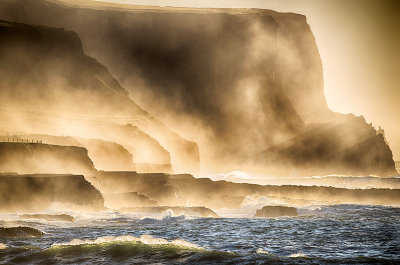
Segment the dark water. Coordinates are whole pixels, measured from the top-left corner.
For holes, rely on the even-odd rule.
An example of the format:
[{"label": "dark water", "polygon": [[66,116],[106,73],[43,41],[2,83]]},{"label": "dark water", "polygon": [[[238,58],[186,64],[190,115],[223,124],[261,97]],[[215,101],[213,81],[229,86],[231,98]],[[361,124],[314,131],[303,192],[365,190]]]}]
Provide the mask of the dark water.
[{"label": "dark water", "polygon": [[76,216],[77,222],[73,223],[57,222],[40,222],[12,221],[9,216],[0,222],[0,226],[23,225],[37,228],[47,233],[41,238],[10,239],[0,238],[0,242],[6,245],[0,252],[0,264],[182,264],[357,264],[400,264],[400,208],[384,206],[336,205],[300,209],[300,217],[262,219],[252,218],[187,218],[183,217],[141,218],[111,213],[105,213],[89,216]]}]

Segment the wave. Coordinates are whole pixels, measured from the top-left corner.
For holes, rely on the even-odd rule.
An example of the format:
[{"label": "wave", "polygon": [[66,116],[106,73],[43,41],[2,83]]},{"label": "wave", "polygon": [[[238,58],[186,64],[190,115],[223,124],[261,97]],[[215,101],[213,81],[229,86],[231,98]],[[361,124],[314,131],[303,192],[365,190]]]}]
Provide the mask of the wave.
[{"label": "wave", "polygon": [[41,237],[45,234],[43,232],[37,229],[30,227],[21,226],[17,227],[0,227],[0,238],[22,238],[37,237]]},{"label": "wave", "polygon": [[64,243],[55,243],[49,248],[54,248],[66,246],[88,245],[92,245],[112,243],[141,243],[147,245],[171,245],[177,247],[203,250],[204,248],[195,244],[186,241],[182,239],[177,239],[170,241],[160,238],[153,237],[149,235],[143,235],[139,237],[130,236],[129,234],[124,236],[115,236],[117,237],[112,236],[100,237],[92,240],[88,239],[74,239],[68,242]]},{"label": "wave", "polygon": [[263,249],[260,248],[256,250],[257,255],[258,254],[262,254],[271,255],[268,251],[263,250]]},{"label": "wave", "polygon": [[308,256],[301,252],[295,253],[293,253],[288,256],[280,256],[272,254],[267,251],[266,251],[261,248],[260,248],[256,250],[256,254],[262,254],[270,256],[273,256],[279,258],[279,257],[282,258],[288,257],[291,258],[309,258]]},{"label": "wave", "polygon": [[298,253],[294,253],[289,255],[290,258],[308,258],[308,256],[303,253],[299,252]]},{"label": "wave", "polygon": [[177,217],[172,216],[168,216],[161,218],[163,219],[152,218],[146,217],[138,221],[138,223],[145,224],[151,224],[163,222],[168,222],[181,221],[185,219],[185,216],[181,215],[183,216],[175,216]]}]

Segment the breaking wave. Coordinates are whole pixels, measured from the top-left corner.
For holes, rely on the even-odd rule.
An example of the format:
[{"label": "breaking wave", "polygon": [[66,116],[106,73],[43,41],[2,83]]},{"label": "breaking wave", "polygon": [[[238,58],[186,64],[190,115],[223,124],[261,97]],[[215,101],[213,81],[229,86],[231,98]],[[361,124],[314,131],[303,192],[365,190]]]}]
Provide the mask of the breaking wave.
[{"label": "breaking wave", "polygon": [[308,256],[300,252],[298,253],[294,253],[289,255],[289,257],[294,258],[308,258]]},{"label": "breaking wave", "polygon": [[270,255],[270,253],[269,252],[264,250],[260,248],[256,250],[256,253],[259,254],[263,254]]},{"label": "breaking wave", "polygon": [[156,238],[149,235],[143,235],[139,237],[130,236],[129,234],[124,236],[115,236],[117,237],[112,236],[100,237],[92,240],[88,239],[87,240],[81,239],[74,239],[68,242],[64,243],[55,243],[50,247],[53,248],[66,246],[89,245],[103,244],[114,243],[140,243],[148,245],[169,245],[183,248],[194,249],[205,249],[197,245],[186,241],[181,239],[177,239],[170,241],[160,238]]}]

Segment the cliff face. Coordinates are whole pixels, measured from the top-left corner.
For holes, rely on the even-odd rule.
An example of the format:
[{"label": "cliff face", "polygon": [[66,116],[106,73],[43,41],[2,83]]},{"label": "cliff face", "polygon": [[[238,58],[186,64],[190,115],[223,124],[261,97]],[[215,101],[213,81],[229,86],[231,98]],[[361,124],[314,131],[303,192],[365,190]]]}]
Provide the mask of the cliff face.
[{"label": "cliff face", "polygon": [[[310,147],[295,143],[290,149],[301,157],[283,159],[279,166],[286,172],[304,167],[306,174],[322,174],[334,171],[337,164],[341,173],[354,174],[354,167],[362,168],[360,174],[395,174],[387,145],[379,140],[379,136],[371,136],[371,140],[383,151],[375,153],[374,149],[367,147],[368,142],[357,140],[357,126],[353,126],[353,120],[348,118],[347,125],[351,130],[339,136],[332,129],[327,137],[309,133],[310,126],[333,126],[345,118],[331,112],[327,106],[323,91],[322,65],[312,32],[304,16],[295,14],[253,9],[198,9],[143,7],[98,3],[90,1],[68,4],[62,1],[2,0],[0,4],[0,18],[29,23],[60,27],[75,31],[81,37],[85,52],[104,63],[129,92],[132,98],[181,134],[199,143],[202,159],[202,166],[205,171],[250,170],[265,172],[266,168],[275,172],[270,161],[281,160],[282,148],[276,147],[307,135],[314,144]],[[164,132],[165,128],[152,118],[135,120],[125,116],[120,119],[127,123],[133,120],[135,125],[154,138],[171,153],[171,159],[174,170],[187,167],[195,168],[197,160],[186,160],[198,153],[197,145],[187,144],[180,138]],[[334,149],[338,144],[343,148],[354,149],[344,155],[340,150],[330,151],[330,166],[320,159],[314,159],[324,147],[325,138]],[[369,155],[362,155],[363,162],[346,163],[342,162],[350,156],[362,154],[366,150]],[[294,166],[290,160],[299,161],[305,153],[314,166],[310,171],[306,164],[299,163]]]},{"label": "cliff face", "polygon": [[93,163],[88,156],[88,152],[85,148],[73,146],[62,146],[34,143],[14,143],[0,142],[0,172],[4,173],[9,172],[15,172],[21,174],[48,173],[69,174],[78,174],[93,175],[96,170],[93,165]]},{"label": "cliff face", "polygon": [[[123,137],[122,141],[130,144],[133,156],[146,153],[137,151],[140,147],[148,152],[146,157],[136,156],[138,162],[165,164],[171,164],[171,152],[175,171],[198,173],[199,159],[197,144],[182,139],[178,134],[171,131],[162,123],[137,106],[128,96],[128,92],[110,75],[105,67],[92,58],[85,55],[79,38],[75,33],[63,30],[1,21],[0,26],[0,91],[1,115],[4,120],[1,127],[3,131],[21,131],[31,133],[50,133],[54,134],[67,133],[74,136],[89,137],[95,135],[102,139],[109,140],[122,137],[113,136],[130,133],[133,137]],[[144,132],[140,127],[147,131],[150,135]],[[122,126],[129,123],[137,126],[128,125]]]},{"label": "cliff face", "polygon": [[62,203],[64,208],[73,209],[83,209],[91,211],[104,209],[103,205],[104,201],[102,196],[99,191],[92,186],[83,176],[69,175],[2,175],[0,177],[0,211],[11,212],[37,212],[46,210],[52,203]]},{"label": "cliff face", "polygon": [[[312,34],[301,35],[309,29],[304,16],[292,14],[280,14],[266,10],[204,10],[149,8],[99,8],[96,4],[75,8],[58,1],[25,1],[23,9],[18,1],[8,1],[3,10],[13,10],[13,15],[1,14],[7,19],[67,28],[78,33],[82,39],[86,52],[103,62],[131,93],[132,97],[148,110],[201,145],[205,167],[219,167],[223,170],[240,162],[250,163],[259,151],[296,134],[304,128],[303,112],[308,119],[317,112],[303,108],[313,106],[299,100],[295,107],[290,100],[298,96],[296,89],[319,99],[319,114],[328,112],[321,89],[314,89],[322,79],[322,72],[314,71],[315,67],[321,69],[318,53],[298,59],[295,54],[302,54],[305,45],[312,44],[316,50]],[[289,36],[292,30],[301,31],[300,38]],[[280,57],[289,51],[297,60]],[[73,19],[81,16],[88,19],[81,20]],[[160,133],[149,128],[154,135]]]}]

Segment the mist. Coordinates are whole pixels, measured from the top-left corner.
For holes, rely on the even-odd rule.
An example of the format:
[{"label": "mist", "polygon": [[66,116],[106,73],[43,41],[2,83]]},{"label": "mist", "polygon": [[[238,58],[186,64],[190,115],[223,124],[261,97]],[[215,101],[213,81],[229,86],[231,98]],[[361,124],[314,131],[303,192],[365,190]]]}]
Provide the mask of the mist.
[{"label": "mist", "polygon": [[[311,264],[398,263],[400,183],[391,140],[382,128],[360,113],[337,113],[327,88],[332,85],[332,72],[326,78],[326,46],[321,44],[319,27],[314,31],[315,20],[308,12],[286,13],[268,9],[224,8],[187,8],[126,5],[95,1],[33,0],[0,0],[0,260],[5,263],[76,263],[254,264],[274,262]],[[343,76],[336,75],[338,87],[345,81]],[[241,5],[257,6],[251,1]],[[279,10],[289,8],[284,3]]]}]

